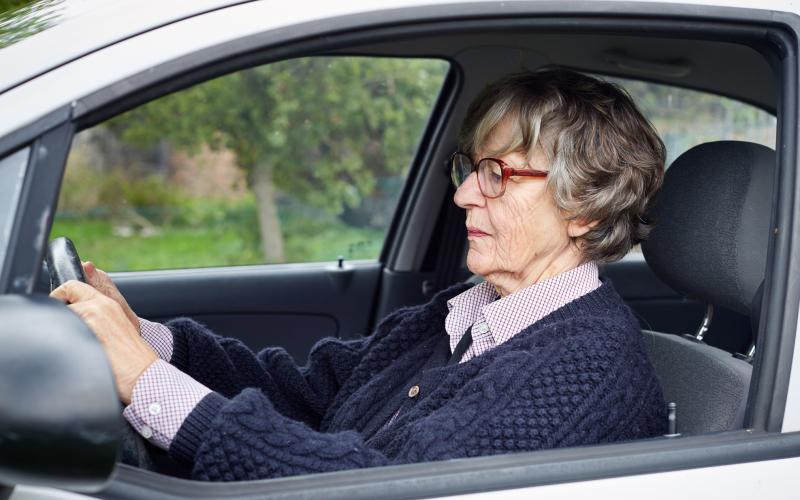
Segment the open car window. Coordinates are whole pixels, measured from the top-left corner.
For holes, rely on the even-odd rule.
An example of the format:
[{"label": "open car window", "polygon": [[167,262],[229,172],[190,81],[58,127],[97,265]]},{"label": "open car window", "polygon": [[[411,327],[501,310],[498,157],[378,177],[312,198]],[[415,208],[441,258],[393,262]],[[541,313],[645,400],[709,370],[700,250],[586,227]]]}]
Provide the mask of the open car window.
[{"label": "open car window", "polygon": [[416,148],[450,65],[442,60],[342,56],[292,59],[236,72],[163,97],[75,135],[51,236],[68,236],[101,267],[115,271],[326,261],[344,259],[377,259]]}]

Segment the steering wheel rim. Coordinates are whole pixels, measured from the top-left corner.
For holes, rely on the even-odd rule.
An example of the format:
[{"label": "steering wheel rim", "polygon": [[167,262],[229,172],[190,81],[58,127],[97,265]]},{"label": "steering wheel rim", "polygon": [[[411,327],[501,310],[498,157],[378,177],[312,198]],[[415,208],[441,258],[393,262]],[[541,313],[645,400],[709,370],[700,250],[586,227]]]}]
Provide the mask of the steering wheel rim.
[{"label": "steering wheel rim", "polygon": [[73,243],[69,238],[64,237],[60,237],[51,241],[48,246],[46,254],[46,262],[50,280],[50,285],[51,291],[67,281],[72,280],[77,280],[86,283],[86,279],[80,258]]}]

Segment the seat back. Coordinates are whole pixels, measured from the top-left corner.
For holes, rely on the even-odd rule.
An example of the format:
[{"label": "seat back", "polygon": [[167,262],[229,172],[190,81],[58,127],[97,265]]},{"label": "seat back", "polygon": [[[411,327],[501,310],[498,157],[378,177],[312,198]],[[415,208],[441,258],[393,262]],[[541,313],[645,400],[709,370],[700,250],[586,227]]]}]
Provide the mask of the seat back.
[{"label": "seat back", "polygon": [[733,357],[728,353],[717,348],[687,339],[677,335],[644,330],[643,334],[650,358],[662,385],[666,401],[677,403],[677,432],[683,434],[694,434],[730,430],[742,427],[752,369],[749,363]]},{"label": "seat back", "polygon": [[[698,145],[678,157],[666,173],[663,189],[649,213],[656,227],[641,247],[649,266],[659,278],[683,295],[714,305],[723,306],[749,316],[757,314],[761,285],[764,281],[770,230],[775,151],[761,145],[735,141],[722,141]],[[677,404],[677,431],[681,433],[698,433],[730,430],[742,427],[752,371],[750,364],[719,349],[676,335],[645,331],[645,338],[652,362],[661,381],[666,400]]]}]

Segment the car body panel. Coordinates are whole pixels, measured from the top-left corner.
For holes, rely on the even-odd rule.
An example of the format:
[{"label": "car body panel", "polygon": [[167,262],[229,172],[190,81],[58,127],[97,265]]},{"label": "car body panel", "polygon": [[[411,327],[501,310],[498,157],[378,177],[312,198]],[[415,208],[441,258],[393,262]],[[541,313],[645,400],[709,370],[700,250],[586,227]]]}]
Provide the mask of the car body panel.
[{"label": "car body panel", "polygon": [[782,432],[795,432],[800,431],[800,342],[796,342],[800,335],[800,318],[799,316],[795,339],[792,360],[792,370],[789,382],[787,398],[783,417]]},{"label": "car body panel", "polygon": [[[770,499],[784,499],[795,498],[794,493],[800,489],[800,477],[796,472],[800,464],[800,457],[777,460],[763,461],[722,466],[605,479],[476,493],[443,496],[436,498],[465,500],[516,499],[545,498],[549,500],[570,500],[590,498],[594,500],[641,500],[644,494],[650,500],[665,500],[705,498],[723,498],[730,500],[759,498]],[[18,486],[8,500],[71,500],[86,499],[90,497],[48,488]],[[282,496],[287,500],[301,496]],[[389,494],[386,498],[400,498]]]},{"label": "car body panel", "polygon": [[[303,34],[291,32],[296,24],[361,13],[373,13],[377,24],[383,9],[439,6],[443,12],[452,7],[448,2],[398,1],[359,2],[349,1],[312,4],[300,3],[256,2],[225,6],[231,2],[206,2],[183,12],[178,6],[160,23],[145,21],[126,33],[133,36],[138,28],[144,34],[124,38],[111,36],[104,41],[96,40],[97,47],[84,46],[72,55],[63,52],[49,69],[41,60],[29,73],[38,75],[0,95],[0,107],[6,111],[0,118],[0,137],[4,137],[63,105],[75,102],[135,75],[140,75],[205,48],[209,49],[219,44],[234,44],[250,35],[273,30],[277,39],[289,40]],[[280,303],[285,290],[271,284],[280,282],[281,269],[277,267],[259,269],[252,277],[252,288],[244,285],[221,304],[212,304],[213,293],[202,293],[201,303],[192,305],[195,299],[190,293],[178,310],[160,303],[160,294],[147,296],[147,288],[159,283],[166,284],[165,294],[170,287],[191,282],[204,273],[210,276],[210,288],[226,283],[225,274],[247,273],[247,269],[231,270],[137,273],[115,276],[143,315],[159,319],[180,314],[204,314],[209,318],[232,310],[243,317],[226,318],[234,324],[249,314],[257,314],[261,323],[268,325],[277,314],[294,313],[327,316],[339,323],[337,332],[341,337],[359,333],[371,320],[368,313],[352,318],[344,311],[338,319],[333,309],[371,303],[381,282],[379,263],[363,265],[363,275],[352,294],[343,298],[345,306],[332,302],[317,309],[294,310],[295,303]],[[503,495],[520,498],[537,495],[553,498],[641,498],[644,491],[652,498],[673,498],[677,496],[724,495],[728,498],[751,498],[756,494],[773,498],[790,498],[800,485],[793,471],[800,463],[799,458],[781,458],[728,465],[649,473],[583,481],[504,490]],[[690,14],[694,6],[707,5],[769,9],[793,14],[798,8],[791,2],[780,2],[708,1],[666,6]],[[794,370],[783,416],[783,432],[800,430],[800,370]],[[330,264],[319,264],[316,268],[305,266],[283,268],[290,274],[312,272],[323,298],[338,293]],[[513,13],[517,7],[526,11],[557,12],[562,4],[555,2],[499,2],[479,4],[499,12]],[[19,486],[11,498],[31,498],[52,493],[54,498],[74,498],[70,493]],[[274,309],[247,302],[231,307],[244,294],[252,294],[255,289],[265,292],[264,302],[276,301]],[[31,38],[28,46],[53,44],[62,33],[70,33],[66,23],[64,30],[43,33]],[[472,488],[477,493],[455,496],[460,498],[495,497],[496,491],[480,492],[480,488]],[[605,2],[582,2],[597,13],[603,12]],[[800,346],[794,345],[792,366],[800,364]],[[657,13],[661,2],[638,2]],[[404,498],[402,490],[384,492],[387,498]],[[633,292],[625,298],[634,301],[641,294]],[[0,51],[0,64],[6,64],[4,51]],[[85,112],[77,102],[74,112]],[[555,473],[551,482],[558,482],[560,477]],[[559,468],[569,473],[569,464]],[[23,53],[21,49],[14,52],[16,58]],[[670,301],[683,300],[668,295]],[[615,457],[603,457],[597,460],[611,460]],[[800,331],[800,323],[791,327]]]},{"label": "car body panel", "polygon": [[[510,500],[518,499],[543,498],[550,500],[589,498],[596,500],[641,500],[645,495],[648,500],[674,500],[680,498],[710,498],[741,499],[764,498],[772,499],[793,498],[793,493],[800,489],[800,477],[796,473],[800,458],[791,458],[730,465],[597,480],[575,483],[550,485],[502,491],[502,498]],[[496,492],[441,497],[466,500],[498,498]]]}]

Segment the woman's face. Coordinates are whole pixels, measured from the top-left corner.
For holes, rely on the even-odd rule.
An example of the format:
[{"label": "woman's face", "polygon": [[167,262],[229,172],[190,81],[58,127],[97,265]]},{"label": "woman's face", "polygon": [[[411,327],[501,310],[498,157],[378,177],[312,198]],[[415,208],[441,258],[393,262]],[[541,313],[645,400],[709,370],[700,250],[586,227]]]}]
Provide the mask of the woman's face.
[{"label": "woman's face", "polygon": [[[575,223],[569,224],[558,210],[544,178],[522,177],[510,177],[502,197],[491,199],[484,197],[480,191],[476,176],[473,172],[456,191],[454,201],[460,207],[465,209],[469,245],[467,265],[471,272],[482,276],[496,287],[503,296],[581,264],[580,254],[570,238],[570,231],[574,232]],[[550,166],[543,151],[538,149],[530,164],[524,154],[517,152],[491,156],[500,159],[512,167],[549,171]],[[512,121],[508,120],[498,126],[485,145],[478,151],[473,161],[489,156],[489,152],[499,150],[507,143],[512,130]]]}]

